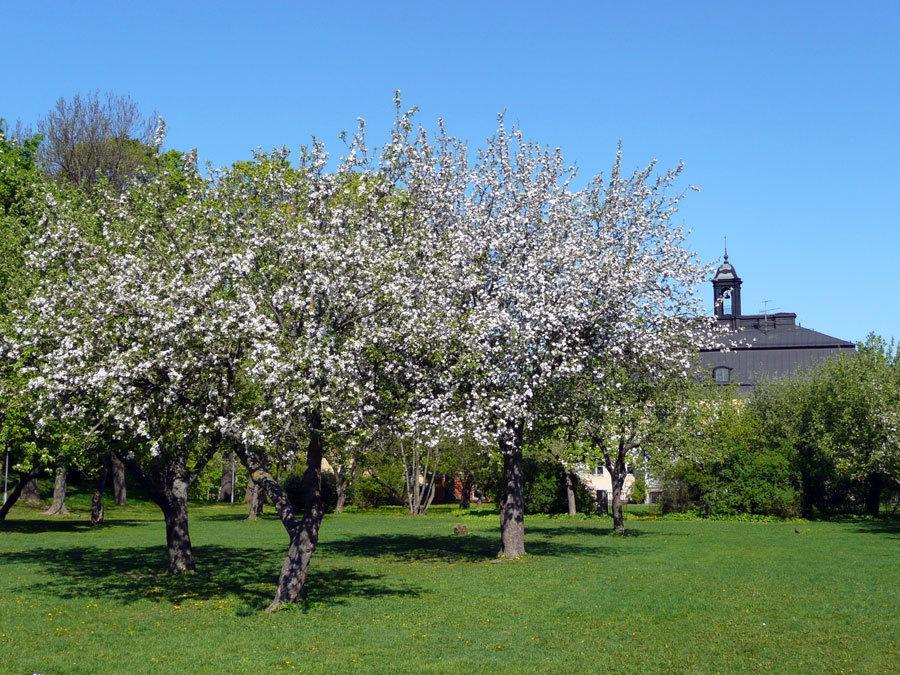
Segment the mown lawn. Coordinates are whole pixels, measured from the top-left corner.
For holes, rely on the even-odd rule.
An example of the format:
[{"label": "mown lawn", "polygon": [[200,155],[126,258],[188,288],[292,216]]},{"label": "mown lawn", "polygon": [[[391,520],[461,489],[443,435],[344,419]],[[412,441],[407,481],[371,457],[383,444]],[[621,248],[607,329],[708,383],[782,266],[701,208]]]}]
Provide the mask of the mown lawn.
[{"label": "mown lawn", "polygon": [[[83,525],[84,513],[57,520],[17,507],[0,531],[0,672],[212,672],[274,669],[396,671],[636,671],[659,670],[899,671],[900,543],[896,522],[775,523],[628,521],[629,536],[611,536],[609,519],[527,518],[529,555],[521,561],[497,562],[497,515],[445,512],[417,518],[395,513],[327,516],[305,605],[268,615],[262,612],[272,596],[286,541],[281,524],[272,517],[246,523],[242,507],[192,506],[191,527],[199,569],[191,576],[171,579],[165,575],[164,529],[158,515],[148,504],[108,509],[108,525],[95,531]],[[465,536],[451,534],[457,522],[469,528]]]}]

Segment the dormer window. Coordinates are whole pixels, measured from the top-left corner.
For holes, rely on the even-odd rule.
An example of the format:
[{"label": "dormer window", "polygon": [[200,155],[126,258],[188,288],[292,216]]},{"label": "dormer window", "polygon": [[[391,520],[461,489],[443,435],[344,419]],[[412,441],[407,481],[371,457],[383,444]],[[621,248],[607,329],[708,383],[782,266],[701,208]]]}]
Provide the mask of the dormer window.
[{"label": "dormer window", "polygon": [[730,383],[731,375],[731,369],[727,367],[722,366],[714,368],[713,373],[714,379],[716,383],[722,385],[726,385]]}]

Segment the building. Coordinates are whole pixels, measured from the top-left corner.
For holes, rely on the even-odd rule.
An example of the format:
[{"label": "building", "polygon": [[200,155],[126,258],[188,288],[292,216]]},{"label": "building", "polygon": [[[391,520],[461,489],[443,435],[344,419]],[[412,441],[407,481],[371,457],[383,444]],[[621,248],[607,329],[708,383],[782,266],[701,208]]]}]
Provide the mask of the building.
[{"label": "building", "polygon": [[[606,511],[612,494],[612,482],[610,474],[602,464],[582,467],[578,474],[582,482],[595,498],[599,510]],[[632,489],[635,479],[633,472],[626,466],[627,471],[622,490],[622,500],[626,503],[630,501]],[[649,493],[645,499],[646,503],[649,503]]]},{"label": "building", "polygon": [[[798,325],[795,313],[784,312],[757,314],[743,314],[741,308],[741,280],[725,251],[723,262],[712,279],[714,315],[726,330],[721,339],[720,347],[701,350],[700,357],[702,366],[714,381],[723,385],[734,384],[741,398],[748,397],[754,386],[762,380],[786,376],[840,354],[851,353],[855,350],[855,344]],[[598,503],[605,503],[611,492],[611,483],[609,475],[602,466],[584,467],[578,473],[586,486],[597,495]],[[645,503],[655,502],[660,497],[662,485],[648,475]],[[623,499],[629,499],[635,477],[629,472],[623,491]]]},{"label": "building", "polygon": [[758,382],[792,374],[801,369],[813,366],[833,356],[854,351],[855,344],[797,325],[795,313],[743,314],[741,310],[741,280],[728,258],[727,249],[723,261],[712,280],[715,317],[729,329],[720,343],[730,351],[715,349],[701,350],[701,364],[715,381],[721,385],[734,384],[742,397],[747,397]]}]

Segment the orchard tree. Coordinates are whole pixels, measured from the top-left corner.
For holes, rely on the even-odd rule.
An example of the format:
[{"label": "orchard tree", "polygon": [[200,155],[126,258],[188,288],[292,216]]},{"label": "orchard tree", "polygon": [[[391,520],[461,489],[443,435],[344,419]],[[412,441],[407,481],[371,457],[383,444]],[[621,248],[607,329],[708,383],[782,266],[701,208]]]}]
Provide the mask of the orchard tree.
[{"label": "orchard tree", "polygon": [[578,383],[564,395],[582,397],[581,410],[569,411],[570,418],[596,424],[582,439],[594,444],[612,474],[617,529],[622,529],[620,501],[627,454],[639,447],[646,418],[671,383],[689,379],[695,349],[709,341],[713,322],[699,318],[703,310],[693,290],[707,271],[684,246],[685,233],[672,222],[682,194],[669,194],[682,168],[656,175],[654,164],[623,177],[620,151],[607,180],[600,175],[579,192],[570,187],[575,173],[565,167],[561,155],[525,142],[518,130],[508,134],[502,125],[475,166],[465,220],[473,246],[465,281],[473,280],[467,316],[467,343],[476,356],[471,400],[483,428],[495,431],[504,465],[504,494],[501,505],[501,555],[515,558],[524,552],[524,507],[521,466],[523,434],[547,413],[540,397],[553,394],[562,382]]},{"label": "orchard tree", "polygon": [[[87,205],[47,199],[48,229],[28,254],[31,268],[39,280],[26,305],[16,312],[16,338],[9,355],[28,363],[29,389],[36,395],[42,423],[55,416],[87,427],[104,441],[88,445],[105,451],[110,447],[144,486],[152,500],[161,508],[165,519],[170,573],[180,573],[194,568],[187,518],[187,489],[222,443],[217,421],[230,410],[236,363],[241,354],[240,309],[233,303],[216,226],[218,219],[210,183],[200,177],[192,161],[177,175],[159,172],[149,182],[136,183],[123,193],[99,190]],[[157,147],[162,141],[162,125],[157,133]]]},{"label": "orchard tree", "polygon": [[621,148],[608,178],[596,177],[583,194],[591,215],[592,235],[583,239],[590,250],[583,258],[598,261],[602,280],[597,293],[588,294],[581,318],[582,339],[577,376],[573,378],[570,394],[586,445],[609,471],[612,484],[612,511],[615,531],[623,531],[622,494],[629,456],[648,447],[662,426],[679,411],[680,391],[694,378],[697,349],[715,344],[716,322],[703,316],[703,306],[695,292],[709,271],[685,245],[686,231],[672,223],[684,193],[673,191],[683,166],[658,174],[654,163],[628,174],[623,174]]},{"label": "orchard tree", "polygon": [[[41,136],[8,135],[5,123],[0,119],[0,334],[6,354],[14,331],[14,320],[9,311],[27,297],[36,279],[25,263],[26,250],[39,241],[48,221],[40,217],[44,196],[48,194],[61,198],[78,198],[76,193],[47,184],[37,166],[37,154]],[[27,389],[28,378],[23,371],[23,360],[12,358],[0,363],[0,432],[4,456],[15,479],[12,491],[0,510],[1,521],[21,496],[40,503],[36,478],[43,476],[52,466],[55,476],[53,501],[47,513],[51,515],[65,513],[66,480],[68,468],[80,459],[79,445],[56,418],[38,427],[33,412],[35,401]]]},{"label": "orchard tree", "polygon": [[831,358],[813,372],[812,398],[809,402],[812,428],[824,455],[834,463],[838,473],[863,486],[864,511],[870,515],[878,515],[883,491],[888,487],[895,491],[900,485],[900,369],[897,346],[871,334],[859,347],[858,353],[844,358]]},{"label": "orchard tree", "polygon": [[[286,152],[261,155],[251,164],[225,174],[220,181],[228,201],[220,210],[240,254],[234,266],[242,272],[238,286],[243,305],[251,309],[246,322],[249,340],[245,386],[259,395],[253,416],[235,418],[229,434],[238,439],[239,456],[271,495],[279,489],[267,469],[274,460],[290,461],[305,448],[306,464],[299,492],[304,512],[298,518],[285,498],[276,495],[274,502],[291,540],[271,609],[300,599],[324,512],[321,491],[322,461],[329,438],[340,438],[339,448],[364,448],[365,441],[380,432],[388,410],[396,427],[417,437],[447,421],[452,381],[443,369],[419,366],[423,359],[407,359],[413,352],[434,351],[450,332],[443,323],[453,315],[440,306],[445,296],[437,274],[445,221],[453,216],[446,183],[459,179],[458,160],[450,139],[441,138],[434,148],[423,133],[413,133],[412,110],[398,118],[390,140],[378,158],[370,158],[362,123],[335,172],[326,172],[328,154],[318,141],[303,151],[296,169],[288,163]],[[400,406],[389,398],[385,381],[409,386],[402,398],[414,403]]]},{"label": "orchard tree", "polygon": [[463,190],[461,212],[455,225],[454,290],[460,318],[465,371],[461,373],[471,430],[478,442],[494,441],[503,465],[503,486],[500,506],[501,556],[514,559],[524,553],[524,487],[522,450],[525,433],[535,421],[535,396],[554,380],[577,370],[580,339],[578,324],[587,291],[603,292],[602,279],[590,279],[595,267],[582,257],[589,219],[578,194],[569,187],[575,172],[566,166],[560,152],[547,150],[525,140],[519,130],[507,131],[501,116],[499,129],[479,154]]}]

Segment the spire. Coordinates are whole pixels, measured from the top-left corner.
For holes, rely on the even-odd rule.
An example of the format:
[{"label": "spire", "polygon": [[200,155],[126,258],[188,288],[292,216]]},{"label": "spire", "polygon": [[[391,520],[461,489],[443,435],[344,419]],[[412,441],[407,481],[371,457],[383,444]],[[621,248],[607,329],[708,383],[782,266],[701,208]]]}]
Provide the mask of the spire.
[{"label": "spire", "polygon": [[725,236],[724,239],[724,261],[726,262],[728,261],[727,242],[727,236]]}]

